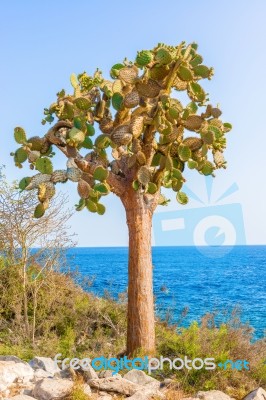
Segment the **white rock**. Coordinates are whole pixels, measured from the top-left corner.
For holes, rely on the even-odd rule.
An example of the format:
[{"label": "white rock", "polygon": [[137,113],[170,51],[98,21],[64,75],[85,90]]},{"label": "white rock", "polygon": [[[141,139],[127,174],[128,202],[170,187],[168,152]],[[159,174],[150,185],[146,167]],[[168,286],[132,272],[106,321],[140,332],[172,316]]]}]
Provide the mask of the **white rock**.
[{"label": "white rock", "polygon": [[28,363],[15,356],[10,355],[8,356],[0,356],[0,361],[14,361],[16,363],[22,363],[26,365],[28,365]]},{"label": "white rock", "polygon": [[13,400],[36,400],[32,397],[27,395],[21,394],[19,395],[17,395],[11,398]]},{"label": "white rock", "polygon": [[123,376],[123,378],[128,380],[139,385],[144,386],[155,387],[153,388],[159,389],[160,385],[160,382],[157,380],[147,375],[144,371],[135,369],[133,369],[131,370]]},{"label": "white rock", "polygon": [[90,364],[91,363],[87,363],[86,367],[84,368],[83,368],[81,363],[80,362],[80,367],[78,371],[82,372],[82,374],[87,382],[88,380],[93,379],[98,379],[98,376],[96,372]]},{"label": "white rock", "polygon": [[218,390],[212,390],[208,391],[200,391],[197,393],[196,397],[201,399],[204,400],[231,400],[231,397],[222,392]]},{"label": "white rock", "polygon": [[113,371],[111,370],[102,370],[104,371],[100,371],[98,375],[99,378],[105,378],[112,377],[113,375]]},{"label": "white rock", "polygon": [[251,392],[246,396],[245,396],[243,400],[266,400],[266,391],[262,388],[261,387]]},{"label": "white rock", "polygon": [[150,400],[156,397],[156,399],[164,399],[165,397],[165,395],[154,388],[145,387],[145,386],[139,391],[138,391],[133,395],[127,398],[127,400]]},{"label": "white rock", "polygon": [[142,388],[141,386],[129,381],[128,380],[123,378],[119,375],[118,374],[113,376],[114,377],[100,379],[100,378],[96,379],[92,379],[88,381],[88,382],[90,386],[99,390],[110,392],[120,393],[120,394],[128,396],[133,395],[134,393]]},{"label": "white rock", "polygon": [[87,384],[83,384],[83,390],[84,394],[87,394],[85,395],[90,396],[92,392],[91,393],[91,389],[89,385]]},{"label": "white rock", "polygon": [[41,379],[46,378],[53,377],[53,374],[42,369],[37,369],[34,371],[34,375],[35,379]]},{"label": "white rock", "polygon": [[53,375],[58,372],[58,373],[61,371],[57,364],[56,364],[52,358],[44,357],[36,357],[29,362],[30,365],[34,370],[41,369]]},{"label": "white rock", "polygon": [[45,378],[45,379],[38,381],[35,386],[32,393],[35,398],[39,400],[47,400],[58,399],[62,398],[70,393],[72,389],[74,384],[72,381],[65,379],[57,379]]},{"label": "white rock", "polygon": [[21,363],[13,361],[0,361],[0,392],[8,388],[15,380],[20,379],[24,382],[31,380],[34,376],[34,372],[32,368],[27,364],[25,363]]}]

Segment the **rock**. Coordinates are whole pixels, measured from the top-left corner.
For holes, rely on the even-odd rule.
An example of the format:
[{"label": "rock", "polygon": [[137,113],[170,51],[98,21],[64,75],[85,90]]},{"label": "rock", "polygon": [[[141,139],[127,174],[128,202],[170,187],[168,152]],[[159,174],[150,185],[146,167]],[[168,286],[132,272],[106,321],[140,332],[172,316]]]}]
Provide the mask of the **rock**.
[{"label": "rock", "polygon": [[137,392],[138,390],[142,389],[141,386],[129,381],[129,380],[123,378],[118,374],[117,374],[112,377],[108,378],[104,378],[92,379],[88,381],[90,387],[103,391],[111,392],[115,392],[123,395],[130,396]]},{"label": "rock", "polygon": [[89,385],[87,384],[83,384],[83,390],[84,394],[87,394],[85,395],[90,396],[92,392],[91,393],[91,389]]},{"label": "rock", "polygon": [[27,365],[28,365],[28,363],[15,356],[10,355],[8,356],[0,356],[0,361],[14,361],[16,363],[21,363]]},{"label": "rock", "polygon": [[72,381],[65,379],[57,379],[45,378],[45,379],[38,381],[35,386],[32,393],[35,398],[39,400],[45,400],[60,399],[66,396],[70,393],[72,389],[74,384]]},{"label": "rock", "polygon": [[87,367],[83,367],[81,362],[79,363],[80,367],[78,370],[74,370],[77,371],[79,371],[83,376],[86,382],[87,382],[91,379],[98,379],[98,376],[96,372],[93,368],[88,362],[86,366]]},{"label": "rock", "polygon": [[32,397],[24,394],[20,394],[18,395],[17,395],[11,398],[13,400],[13,399],[16,400],[36,400]]},{"label": "rock", "polygon": [[30,365],[34,370],[41,369],[53,375],[56,373],[58,373],[61,371],[52,358],[44,357],[36,357],[29,362]]},{"label": "rock", "polygon": [[201,399],[204,400],[231,400],[231,397],[222,392],[218,390],[212,390],[208,391],[201,391],[197,393],[196,397]]},{"label": "rock", "polygon": [[133,369],[126,373],[123,378],[128,380],[139,385],[143,386],[147,386],[152,387],[158,389],[160,388],[160,382],[157,380],[147,375],[144,371],[135,369]]},{"label": "rock", "polygon": [[25,388],[20,391],[20,395],[26,395],[30,397],[32,396],[32,391],[34,387],[34,385],[33,385],[30,387]]},{"label": "rock", "polygon": [[102,392],[98,392],[100,393],[97,395],[98,396],[94,398],[97,400],[113,400],[114,398],[109,394]]},{"label": "rock", "polygon": [[42,369],[36,369],[34,372],[34,378],[37,379],[41,379],[46,378],[53,377],[53,374],[46,371]]},{"label": "rock", "polygon": [[32,368],[26,363],[21,363],[13,361],[0,361],[0,392],[6,389],[16,380],[20,379],[24,382],[26,382],[34,378],[34,372]]},{"label": "rock", "polygon": [[112,377],[113,371],[111,370],[102,370],[104,371],[100,371],[98,375],[99,378],[105,378]]},{"label": "rock", "polygon": [[166,396],[159,391],[154,388],[150,388],[145,386],[140,390],[138,391],[133,395],[127,398],[127,400],[150,400],[154,398],[159,399],[164,399],[165,397]]},{"label": "rock", "polygon": [[262,388],[260,387],[246,395],[243,400],[266,400],[266,391]]}]

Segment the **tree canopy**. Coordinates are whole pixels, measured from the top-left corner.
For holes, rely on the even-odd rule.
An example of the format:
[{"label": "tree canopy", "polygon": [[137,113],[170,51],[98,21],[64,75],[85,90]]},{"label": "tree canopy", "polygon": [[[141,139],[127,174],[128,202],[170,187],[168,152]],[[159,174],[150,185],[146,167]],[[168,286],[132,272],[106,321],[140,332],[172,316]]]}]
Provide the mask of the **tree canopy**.
[{"label": "tree canopy", "polygon": [[[55,184],[69,181],[76,182],[80,200],[76,208],[79,212],[84,208],[102,215],[105,211],[105,207],[99,200],[111,192],[121,196],[129,186],[142,193],[149,203],[156,199],[156,204],[166,205],[168,200],[161,192],[161,187],[170,188],[176,192],[176,200],[182,204],[188,203],[188,197],[182,190],[185,168],[195,169],[202,175],[213,175],[216,169],[227,167],[223,154],[226,144],[226,134],[231,128],[231,124],[222,122],[220,109],[211,105],[207,94],[199,82],[203,79],[212,79],[213,69],[204,65],[202,56],[198,52],[198,46],[194,43],[187,45],[183,42],[176,46],[170,46],[160,43],[152,49],[138,52],[134,61],[125,60],[112,66],[109,79],[104,78],[101,71],[97,69],[92,76],[84,72],[78,75],[72,74],[70,80],[74,91],[68,95],[64,89],[57,93],[56,101],[44,110],[44,117],[42,124],[53,124],[44,137],[34,136],[28,138],[23,128],[17,126],[14,131],[15,140],[20,146],[13,154],[15,163],[20,168],[27,159],[31,170],[37,170],[36,176],[23,178],[20,182],[20,189],[25,190],[38,189],[38,203],[34,214],[37,218],[43,216],[49,205],[49,200],[55,195]],[[66,169],[54,170],[52,163],[55,149],[59,149],[68,158]],[[181,91],[187,94],[187,104],[183,104],[179,99]]]}]

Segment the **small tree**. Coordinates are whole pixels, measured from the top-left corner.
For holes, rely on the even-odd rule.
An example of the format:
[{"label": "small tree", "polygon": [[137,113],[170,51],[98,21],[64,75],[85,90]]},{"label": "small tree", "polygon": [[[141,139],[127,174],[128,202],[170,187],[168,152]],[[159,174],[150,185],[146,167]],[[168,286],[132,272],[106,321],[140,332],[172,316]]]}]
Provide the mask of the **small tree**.
[{"label": "small tree", "polygon": [[[49,286],[49,276],[55,272],[63,272],[65,260],[64,254],[66,249],[73,245],[66,223],[72,214],[66,208],[62,210],[62,206],[67,200],[66,196],[60,195],[53,199],[49,209],[43,218],[42,222],[33,218],[33,214],[36,203],[36,194],[32,192],[23,192],[19,191],[16,184],[8,184],[2,176],[0,184],[0,250],[5,259],[2,267],[7,268],[10,279],[6,279],[8,286],[14,286],[9,290],[17,292],[16,299],[16,303],[13,307],[13,311],[17,325],[23,326],[23,333],[33,344],[35,339],[36,323],[38,307],[38,294],[44,285]],[[0,283],[0,298],[4,302],[5,293],[9,291],[4,282]],[[10,310],[12,307],[9,303],[6,308]],[[10,302],[9,297],[5,301]]]},{"label": "small tree", "polygon": [[[71,83],[75,92],[67,95],[64,89],[58,93],[56,102],[44,111],[43,124],[55,122],[43,138],[34,136],[28,139],[23,128],[15,128],[15,140],[22,145],[14,154],[15,163],[19,166],[28,159],[31,169],[40,171],[36,176],[24,178],[20,183],[21,190],[38,188],[39,203],[35,210],[35,217],[42,217],[55,191],[55,184],[69,180],[77,183],[77,189],[81,199],[77,207],[78,212],[84,208],[102,215],[106,210],[100,199],[112,192],[118,196],[125,208],[129,234],[128,329],[127,340],[127,353],[132,354],[140,348],[151,354],[155,349],[154,304],[153,299],[151,244],[152,217],[157,205],[165,205],[169,202],[161,192],[161,187],[174,189],[178,203],[185,204],[189,201],[187,195],[181,191],[184,180],[185,167],[196,170],[202,175],[213,175],[214,170],[225,166],[223,151],[226,146],[226,133],[231,129],[231,125],[220,120],[221,110],[209,104],[206,93],[198,82],[204,78],[211,79],[214,70],[202,64],[203,59],[197,52],[197,46],[194,42],[188,46],[183,42],[175,47],[160,44],[151,50],[139,51],[134,62],[126,60],[111,67],[110,73],[112,80],[105,80],[98,69],[91,77],[84,72],[78,76],[71,74]],[[68,160],[66,170],[53,170],[51,159],[53,155],[52,145],[66,156]],[[173,89],[187,93],[189,104],[183,105],[172,93]],[[207,159],[212,151],[213,163]],[[195,132],[194,137],[188,132]]]}]

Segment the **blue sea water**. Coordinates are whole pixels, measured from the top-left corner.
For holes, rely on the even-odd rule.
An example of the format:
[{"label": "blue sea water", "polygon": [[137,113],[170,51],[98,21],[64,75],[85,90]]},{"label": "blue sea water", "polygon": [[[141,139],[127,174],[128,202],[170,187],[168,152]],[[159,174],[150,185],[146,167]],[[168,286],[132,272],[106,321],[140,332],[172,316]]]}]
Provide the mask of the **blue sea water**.
[{"label": "blue sea water", "polygon": [[[195,247],[153,247],[154,283],[154,292],[156,300],[156,308],[158,315],[164,317],[170,309],[173,317],[172,322],[178,322],[183,310],[187,307],[187,314],[180,324],[186,326],[193,320],[199,321],[203,315],[209,312],[215,312],[219,323],[227,319],[230,312],[236,307],[240,309],[242,322],[247,322],[255,329],[254,338],[260,338],[265,335],[266,321],[266,246],[236,246],[226,254],[223,247],[211,247],[199,250]],[[106,289],[115,298],[127,288],[127,265],[128,249],[124,247],[116,248],[101,248],[73,248],[68,251],[68,257],[72,266],[77,266],[81,274],[93,278],[93,285],[88,289],[96,295],[103,296]]]}]

